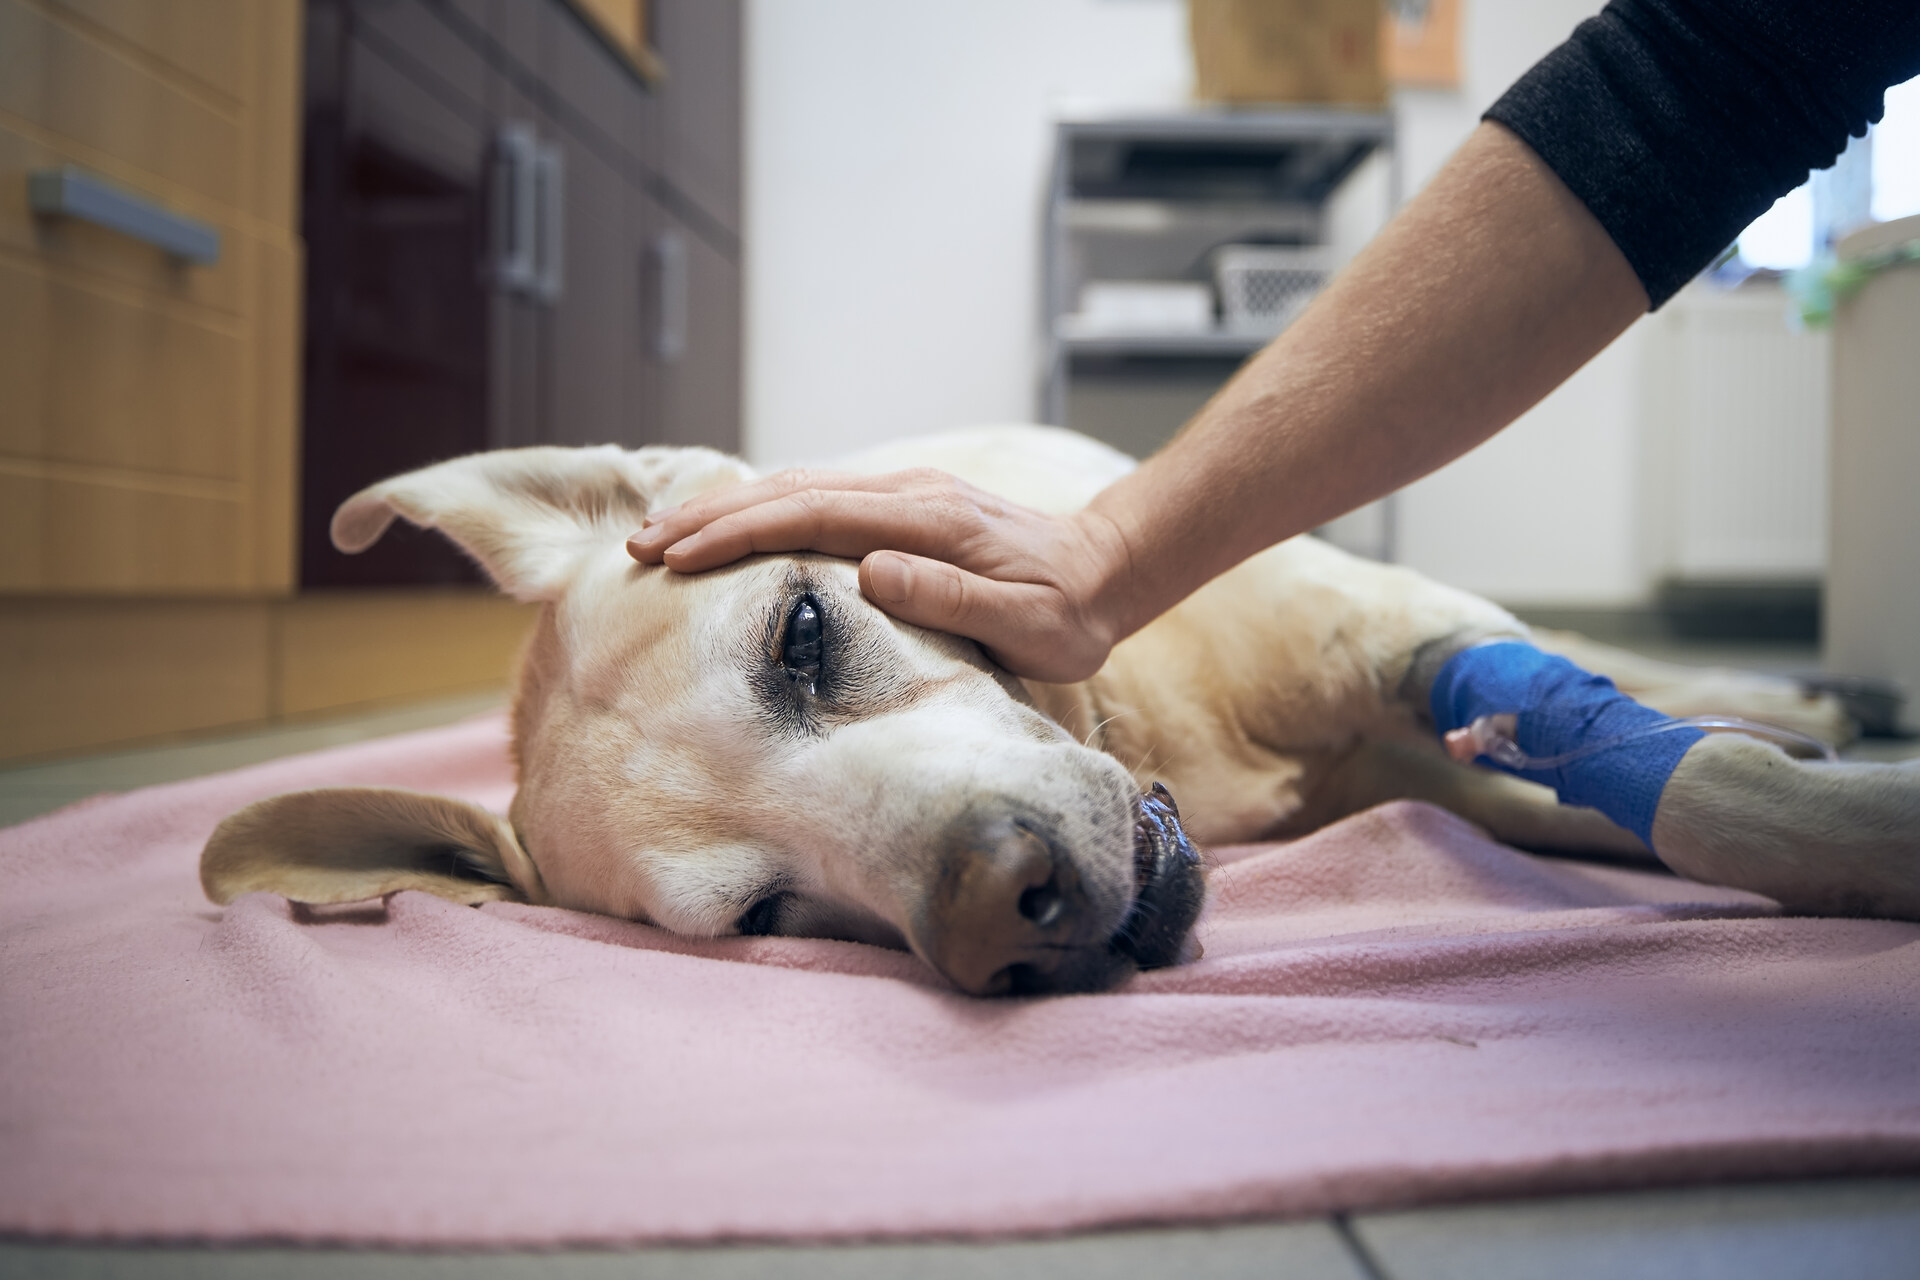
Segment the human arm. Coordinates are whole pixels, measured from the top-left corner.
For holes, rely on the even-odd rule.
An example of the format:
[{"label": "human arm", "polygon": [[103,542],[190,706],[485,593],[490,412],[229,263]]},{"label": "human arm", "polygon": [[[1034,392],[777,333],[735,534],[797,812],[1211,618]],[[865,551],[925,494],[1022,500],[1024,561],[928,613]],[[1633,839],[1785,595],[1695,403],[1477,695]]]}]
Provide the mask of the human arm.
[{"label": "human arm", "polygon": [[1078,680],[1098,668],[1110,646],[1240,559],[1402,485],[1474,446],[1543,396],[1647,309],[1647,294],[1604,230],[1528,147],[1499,125],[1485,124],[1292,326],[1237,374],[1172,443],[1071,517],[1044,517],[917,472],[894,477],[784,476],[708,496],[651,521],[630,546],[637,558],[691,573],[758,552],[808,548],[864,558],[860,580],[868,597],[904,620],[973,637],[1013,671],[1049,680]]},{"label": "human arm", "polygon": [[695,572],[751,552],[811,548],[862,557],[862,588],[900,618],[978,638],[1015,671],[1057,679],[1090,672],[1113,643],[1237,560],[1441,465],[1498,430],[1579,366],[1648,305],[1664,302],[1757,214],[1879,116],[1882,87],[1920,72],[1920,7],[1907,0],[1616,0],[1514,86],[1450,163],[1307,313],[1231,382],[1174,443],[1074,518],[1045,518],[924,475],[861,478],[792,472],[664,514],[633,542],[636,557]]}]

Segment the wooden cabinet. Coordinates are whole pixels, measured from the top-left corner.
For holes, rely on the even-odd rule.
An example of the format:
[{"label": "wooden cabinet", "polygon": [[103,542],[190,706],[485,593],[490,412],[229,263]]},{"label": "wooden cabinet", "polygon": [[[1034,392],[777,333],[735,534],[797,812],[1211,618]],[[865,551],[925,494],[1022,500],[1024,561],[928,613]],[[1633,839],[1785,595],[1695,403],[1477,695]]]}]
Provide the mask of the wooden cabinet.
[{"label": "wooden cabinet", "polygon": [[[326,525],[340,499],[385,475],[472,450],[539,443],[739,443],[740,0],[651,0],[645,38],[665,54],[664,66],[636,43],[641,1],[481,0],[0,0],[0,759],[48,754],[471,688],[504,679],[528,621],[526,610],[477,587],[475,571],[438,536],[399,527],[367,556],[334,552]],[[201,263],[77,217],[35,213],[36,173],[70,168],[152,216],[217,233],[218,256]],[[546,177],[540,287],[502,276],[503,134],[534,144]],[[453,590],[292,591],[355,585]]]},{"label": "wooden cabinet", "polygon": [[[218,594],[285,590],[293,578],[292,506],[301,246],[295,234],[299,20],[295,4],[231,0],[0,0],[0,592],[15,594]],[[120,232],[68,216],[35,214],[28,195],[32,174],[70,166],[126,195],[212,228],[220,236],[217,261],[194,265]]]},{"label": "wooden cabinet", "polygon": [[397,471],[472,450],[536,444],[695,443],[737,449],[740,426],[739,176],[740,4],[735,0],[653,0],[646,14],[666,74],[650,83],[597,17],[556,0],[308,0],[303,225],[309,245],[300,579],[307,587],[474,581],[472,566],[435,537],[400,532],[358,558],[334,553],[325,534],[333,507],[358,488]]}]

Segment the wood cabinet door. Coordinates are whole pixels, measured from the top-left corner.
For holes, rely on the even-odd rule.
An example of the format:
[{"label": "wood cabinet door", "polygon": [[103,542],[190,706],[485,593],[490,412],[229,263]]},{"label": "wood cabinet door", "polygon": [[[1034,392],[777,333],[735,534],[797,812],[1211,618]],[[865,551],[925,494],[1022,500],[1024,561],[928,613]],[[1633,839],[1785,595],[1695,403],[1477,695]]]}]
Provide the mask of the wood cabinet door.
[{"label": "wood cabinet door", "polygon": [[310,0],[307,9],[304,206],[309,255],[302,446],[301,581],[306,587],[479,582],[472,564],[441,537],[399,525],[362,555],[346,556],[332,548],[328,530],[334,508],[363,487],[410,468],[488,447],[487,190],[491,140],[487,106],[491,70],[424,0],[373,4]]},{"label": "wood cabinet door", "polygon": [[[661,93],[661,165],[667,180],[702,212],[736,235],[741,229],[743,4],[738,0],[650,0],[648,15],[651,39],[668,72]],[[693,211],[675,210],[685,218]]]},{"label": "wood cabinet door", "polygon": [[543,142],[556,149],[561,161],[560,292],[549,304],[545,410],[547,441],[567,445],[616,444],[633,448],[654,440],[655,378],[644,347],[641,260],[645,231],[633,223],[630,192],[643,174],[651,145],[652,97],[577,18],[555,5],[548,12],[551,27],[547,69],[554,92],[538,116]]},{"label": "wood cabinet door", "polygon": [[703,232],[643,200],[646,220],[657,227],[649,263],[653,329],[652,354],[659,371],[656,439],[662,443],[700,444],[730,452],[739,451],[741,439],[741,300],[739,267]]},{"label": "wood cabinet door", "polygon": [[[714,68],[700,66],[704,45],[683,43],[680,72],[663,86],[647,86],[582,16],[559,0],[309,0],[307,210],[314,265],[309,302],[302,583],[374,585],[471,580],[472,569],[436,537],[398,529],[364,557],[340,557],[326,539],[331,510],[355,489],[396,472],[480,448],[670,442],[739,447],[739,314],[737,215],[710,211],[670,178],[662,134],[672,94],[723,104],[692,133],[708,173],[737,164],[738,142],[706,135],[738,130],[738,24],[687,18],[681,31],[721,45]],[[540,188],[538,284],[509,272],[506,224],[525,147],[557,164],[557,182]],[[713,202],[737,201],[737,176],[707,183]]]},{"label": "wood cabinet door", "polygon": [[[209,594],[284,590],[293,580],[292,502],[301,247],[295,232],[299,31],[297,6],[230,0],[74,0],[62,5],[0,0],[0,406],[0,592],[23,594]],[[220,234],[218,260],[195,266],[131,236],[72,217],[31,213],[29,175],[67,166]]]}]

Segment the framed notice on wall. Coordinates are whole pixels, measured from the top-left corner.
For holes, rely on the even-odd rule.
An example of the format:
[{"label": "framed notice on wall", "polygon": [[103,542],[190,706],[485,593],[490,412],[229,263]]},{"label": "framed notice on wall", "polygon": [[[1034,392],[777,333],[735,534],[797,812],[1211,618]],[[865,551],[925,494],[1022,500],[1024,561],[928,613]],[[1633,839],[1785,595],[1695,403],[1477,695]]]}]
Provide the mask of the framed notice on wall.
[{"label": "framed notice on wall", "polygon": [[1467,0],[1387,0],[1381,43],[1383,67],[1388,83],[1398,86],[1457,89],[1461,83],[1459,49],[1462,9]]}]

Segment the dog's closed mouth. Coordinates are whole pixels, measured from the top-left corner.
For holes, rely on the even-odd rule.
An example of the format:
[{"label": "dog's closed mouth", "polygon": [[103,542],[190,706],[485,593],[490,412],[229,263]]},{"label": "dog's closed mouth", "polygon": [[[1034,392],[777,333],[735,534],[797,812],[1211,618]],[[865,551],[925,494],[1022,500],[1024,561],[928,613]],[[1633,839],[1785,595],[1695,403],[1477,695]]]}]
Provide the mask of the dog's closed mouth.
[{"label": "dog's closed mouth", "polygon": [[1183,831],[1174,798],[1158,781],[1140,798],[1135,818],[1135,903],[1109,944],[1113,950],[1133,960],[1142,969],[1163,967],[1180,962],[1205,896],[1202,857]]}]

